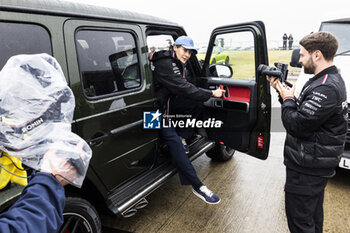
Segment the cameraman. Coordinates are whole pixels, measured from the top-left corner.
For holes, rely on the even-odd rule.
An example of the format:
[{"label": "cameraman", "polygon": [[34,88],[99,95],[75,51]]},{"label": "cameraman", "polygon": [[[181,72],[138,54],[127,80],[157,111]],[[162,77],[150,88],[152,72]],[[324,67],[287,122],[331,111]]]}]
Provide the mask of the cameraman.
[{"label": "cameraman", "polygon": [[[64,185],[69,183],[81,187],[91,156],[91,150],[87,143],[77,135],[71,132],[71,125],[74,109],[74,96],[67,83],[59,63],[52,56],[45,54],[32,54],[30,55],[17,55],[10,58],[0,72],[0,97],[1,101],[0,142],[1,148],[6,150],[1,156],[9,154],[20,159],[26,166],[38,171],[30,175],[30,180],[17,201],[6,211],[0,214],[0,233],[52,233],[57,232],[64,221],[63,214],[65,199]],[[36,122],[32,120],[41,118],[42,122],[31,129],[30,133],[20,130],[30,122]],[[22,80],[27,81],[22,84]],[[16,175],[9,171],[12,175]]]},{"label": "cameraman", "polygon": [[333,64],[333,59],[338,47],[338,42],[332,34],[325,32],[318,32],[306,36],[299,42],[301,46],[299,61],[304,69],[305,73],[314,74],[304,85],[298,99],[294,97],[295,86],[291,88],[282,85],[280,81],[273,77],[267,78],[270,83],[280,94],[282,101],[282,121],[287,132],[284,150],[284,163],[286,167],[285,202],[286,213],[289,228],[292,233],[296,232],[321,233],[323,226],[323,210],[324,192],[328,179],[333,177],[343,151],[347,129],[347,108],[345,84],[337,69]]}]

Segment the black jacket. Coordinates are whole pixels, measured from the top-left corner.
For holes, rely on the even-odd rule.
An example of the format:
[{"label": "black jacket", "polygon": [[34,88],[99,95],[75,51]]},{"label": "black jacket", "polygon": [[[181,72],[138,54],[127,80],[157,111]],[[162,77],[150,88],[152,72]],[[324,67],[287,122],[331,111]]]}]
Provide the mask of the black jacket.
[{"label": "black jacket", "polygon": [[171,50],[165,50],[154,53],[151,61],[152,61],[154,67],[153,72],[154,84],[156,96],[158,104],[162,111],[165,109],[168,99],[172,96],[178,95],[194,100],[198,101],[203,102],[209,99],[212,95],[212,91],[197,87],[191,83],[187,79],[187,74],[185,66],[176,57],[173,51]]},{"label": "black jacket", "polygon": [[307,174],[321,176],[331,176],[335,173],[335,169],[339,162],[344,149],[345,138],[347,130],[347,104],[345,84],[341,76],[338,72],[336,66],[331,66],[313,77],[305,84],[299,98],[295,101],[292,99],[285,99],[282,105],[282,120],[287,132],[284,151],[284,164],[289,168]]}]

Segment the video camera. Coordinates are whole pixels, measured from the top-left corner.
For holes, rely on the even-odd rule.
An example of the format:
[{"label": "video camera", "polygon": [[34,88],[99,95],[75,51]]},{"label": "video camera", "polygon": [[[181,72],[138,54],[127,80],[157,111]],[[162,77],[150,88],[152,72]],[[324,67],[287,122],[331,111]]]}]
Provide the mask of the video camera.
[{"label": "video camera", "polygon": [[290,87],[294,86],[289,82],[285,80],[287,80],[288,70],[288,64],[277,62],[274,63],[275,67],[271,67],[263,64],[260,64],[258,68],[258,73],[260,73],[264,75],[268,75],[270,77],[272,76],[280,79],[281,83],[284,84],[288,85]]}]

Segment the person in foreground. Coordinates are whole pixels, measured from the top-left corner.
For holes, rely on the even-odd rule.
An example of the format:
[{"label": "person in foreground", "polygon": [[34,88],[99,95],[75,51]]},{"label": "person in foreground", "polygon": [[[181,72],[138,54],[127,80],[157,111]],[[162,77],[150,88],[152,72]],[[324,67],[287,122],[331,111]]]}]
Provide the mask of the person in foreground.
[{"label": "person in foreground", "polygon": [[[212,91],[197,87],[188,81],[189,75],[186,65],[192,54],[197,53],[192,39],[186,36],[179,36],[169,50],[165,50],[154,53],[152,60],[154,67],[153,75],[154,79],[154,83],[158,105],[164,115],[179,114],[190,115],[194,118],[198,117],[203,106],[203,102],[208,100],[211,97],[221,97],[225,91],[220,89]],[[192,136],[192,129],[177,129],[171,127],[160,129],[160,137],[168,147],[172,161],[177,168],[182,185],[192,185],[192,192],[208,204],[216,204],[220,202],[220,197],[210,190],[200,181],[192,164],[187,155],[189,151],[185,140]]]},{"label": "person in foreground", "polygon": [[[58,231],[64,221],[63,214],[65,203],[65,194],[63,186],[69,183],[79,188],[81,187],[86,174],[92,153],[91,149],[85,141],[71,131],[71,125],[75,103],[73,92],[68,86],[60,65],[54,58],[47,54],[36,54],[32,55],[17,55],[10,58],[0,73],[0,138],[1,156],[10,155],[19,159],[25,166],[33,170],[28,184],[23,190],[18,200],[6,211],[0,214],[0,233],[54,233]],[[15,174],[1,165],[1,169],[13,175]],[[39,119],[41,123],[33,123]],[[30,125],[30,130],[26,126]]]},{"label": "person in foreground", "polygon": [[347,129],[347,102],[345,84],[337,69],[333,64],[333,59],[338,47],[338,42],[332,34],[325,32],[318,32],[306,36],[299,42],[301,46],[300,53],[300,62],[304,69],[305,73],[314,74],[304,85],[298,98],[294,97],[295,86],[291,88],[283,86],[281,82],[273,77],[267,79],[270,83],[280,94],[282,101],[282,121],[287,133],[284,150],[284,163],[286,167],[285,200],[285,207],[289,230],[293,233],[299,232],[312,233],[321,233],[323,229],[323,212],[324,192],[328,179],[335,175],[335,169],[339,163],[343,151]]}]

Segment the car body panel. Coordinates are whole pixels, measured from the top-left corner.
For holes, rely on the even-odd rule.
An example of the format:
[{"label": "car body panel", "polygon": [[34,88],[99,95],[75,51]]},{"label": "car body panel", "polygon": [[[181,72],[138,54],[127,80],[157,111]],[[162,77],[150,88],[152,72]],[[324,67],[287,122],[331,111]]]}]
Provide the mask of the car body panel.
[{"label": "car body panel", "polygon": [[[108,190],[110,191],[145,171],[151,168],[155,159],[155,144],[157,140],[157,133],[144,131],[142,127],[142,112],[154,106],[154,96],[149,85],[146,84],[148,80],[142,79],[142,84],[140,88],[131,91],[124,94],[115,93],[108,97],[102,96],[96,99],[89,100],[82,95],[83,91],[80,82],[81,79],[78,67],[76,51],[76,39],[74,39],[78,30],[88,27],[90,31],[98,30],[115,31],[126,31],[131,33],[135,33],[136,38],[141,36],[141,29],[137,26],[99,22],[92,23],[84,20],[70,20],[65,22],[64,28],[67,51],[68,66],[70,74],[71,85],[76,97],[75,121],[78,131],[77,133],[90,143],[94,154],[98,154],[100,156],[93,156],[91,162],[91,166],[101,179]],[[143,57],[141,50],[142,45],[137,45],[139,57]],[[122,176],[112,177],[113,171],[118,171]],[[95,142],[101,139],[97,144]]]}]

